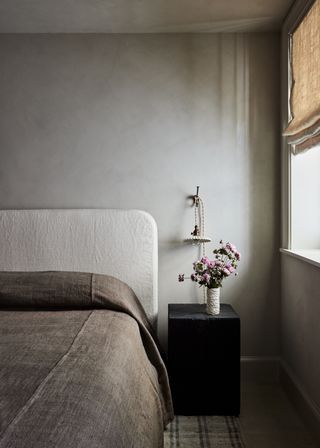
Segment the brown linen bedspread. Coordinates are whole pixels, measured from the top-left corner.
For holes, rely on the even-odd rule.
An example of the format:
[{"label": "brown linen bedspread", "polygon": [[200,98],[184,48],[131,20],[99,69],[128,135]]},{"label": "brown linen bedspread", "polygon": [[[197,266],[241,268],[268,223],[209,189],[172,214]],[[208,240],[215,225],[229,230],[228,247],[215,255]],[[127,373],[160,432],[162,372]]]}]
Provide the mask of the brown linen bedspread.
[{"label": "brown linen bedspread", "polygon": [[139,302],[131,289],[124,283],[112,277],[94,274],[58,272],[26,273],[4,272],[0,276],[0,448],[46,448],[50,447],[71,448],[155,448],[163,446],[163,428],[172,417],[172,405],[166,370],[152,334],[152,328]]}]

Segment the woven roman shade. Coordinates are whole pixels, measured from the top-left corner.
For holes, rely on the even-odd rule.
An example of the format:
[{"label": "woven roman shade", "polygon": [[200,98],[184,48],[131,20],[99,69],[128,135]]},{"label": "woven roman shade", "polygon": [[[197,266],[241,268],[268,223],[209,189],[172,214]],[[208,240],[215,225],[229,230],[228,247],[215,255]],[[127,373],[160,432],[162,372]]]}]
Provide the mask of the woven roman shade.
[{"label": "woven roman shade", "polygon": [[316,0],[308,12],[290,37],[291,88],[290,95],[290,116],[291,120],[284,133],[292,147],[295,153],[301,152],[310,148],[320,143],[320,0]]}]

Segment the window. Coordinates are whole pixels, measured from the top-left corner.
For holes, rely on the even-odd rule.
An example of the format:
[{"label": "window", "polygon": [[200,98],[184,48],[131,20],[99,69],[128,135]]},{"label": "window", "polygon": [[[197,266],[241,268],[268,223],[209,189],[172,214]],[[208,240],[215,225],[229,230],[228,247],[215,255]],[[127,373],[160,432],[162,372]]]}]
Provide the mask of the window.
[{"label": "window", "polygon": [[291,216],[292,248],[297,250],[302,249],[312,250],[315,249],[320,249],[320,145],[305,153],[296,155],[291,158],[291,194],[292,198],[291,205]]},{"label": "window", "polygon": [[302,7],[299,12],[300,20],[291,22],[291,29],[287,32],[288,44],[288,92],[286,100],[288,109],[283,134],[286,138],[284,146],[288,151],[287,190],[288,220],[288,232],[287,244],[291,251],[305,258],[310,258],[320,266],[320,0],[308,1],[309,10],[302,12]]}]

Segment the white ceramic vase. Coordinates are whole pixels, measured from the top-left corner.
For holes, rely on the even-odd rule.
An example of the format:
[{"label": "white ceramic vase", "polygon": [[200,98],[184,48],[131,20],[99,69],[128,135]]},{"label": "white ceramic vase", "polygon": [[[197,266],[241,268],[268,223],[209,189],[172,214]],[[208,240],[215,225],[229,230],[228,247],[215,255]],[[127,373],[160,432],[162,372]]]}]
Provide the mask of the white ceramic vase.
[{"label": "white ceramic vase", "polygon": [[216,315],[220,313],[220,289],[222,288],[207,288],[207,313],[211,315]]}]

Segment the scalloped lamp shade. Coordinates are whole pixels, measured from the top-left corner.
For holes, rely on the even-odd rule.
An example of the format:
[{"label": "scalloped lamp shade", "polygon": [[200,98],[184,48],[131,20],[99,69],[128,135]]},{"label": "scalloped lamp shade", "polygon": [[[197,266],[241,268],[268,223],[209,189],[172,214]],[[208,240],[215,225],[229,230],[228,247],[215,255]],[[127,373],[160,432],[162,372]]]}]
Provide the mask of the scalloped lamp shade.
[{"label": "scalloped lamp shade", "polygon": [[185,242],[191,242],[193,244],[198,244],[207,243],[211,242],[211,238],[204,236],[193,236],[184,239]]}]

